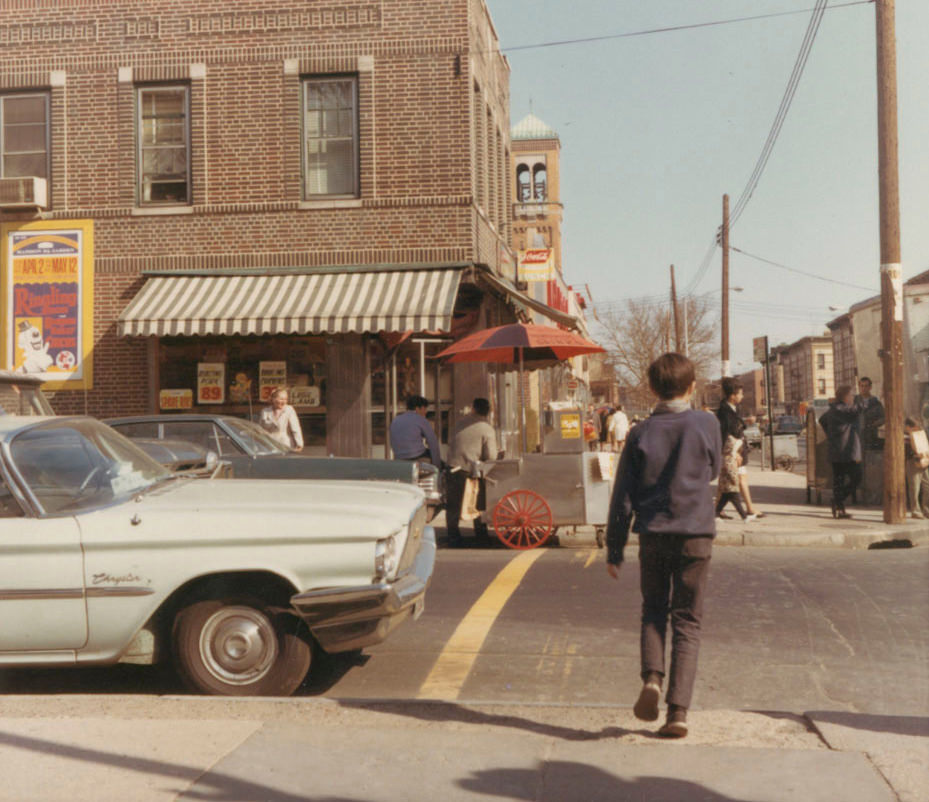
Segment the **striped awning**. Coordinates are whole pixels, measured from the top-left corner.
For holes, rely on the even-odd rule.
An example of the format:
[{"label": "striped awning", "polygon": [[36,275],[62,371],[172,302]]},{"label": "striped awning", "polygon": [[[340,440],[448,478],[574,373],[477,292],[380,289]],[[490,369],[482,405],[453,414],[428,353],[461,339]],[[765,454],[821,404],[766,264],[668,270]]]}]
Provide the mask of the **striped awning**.
[{"label": "striped awning", "polygon": [[158,275],[150,277],[119,318],[119,334],[133,336],[359,333],[368,332],[449,331],[461,274],[461,269],[410,269],[400,270],[326,272],[249,275]]}]

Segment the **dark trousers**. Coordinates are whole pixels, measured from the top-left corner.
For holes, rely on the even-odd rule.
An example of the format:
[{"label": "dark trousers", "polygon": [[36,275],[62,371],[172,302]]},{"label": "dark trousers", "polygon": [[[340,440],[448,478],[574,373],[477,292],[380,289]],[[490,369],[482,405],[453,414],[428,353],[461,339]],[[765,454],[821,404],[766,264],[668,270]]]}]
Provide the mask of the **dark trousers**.
[{"label": "dark trousers", "polygon": [[[454,541],[461,539],[460,524],[461,510],[468,473],[464,469],[448,473],[446,484],[446,524],[449,540]],[[481,538],[488,538],[488,527],[477,517],[473,522],[475,536]],[[481,490],[479,494],[478,503],[479,510],[482,506],[483,487],[483,481]]]},{"label": "dark trousers", "polygon": [[850,496],[854,496],[860,484],[862,475],[861,463],[855,462],[832,462],[833,478],[833,503],[837,510],[844,510],[845,500]]},{"label": "dark trousers", "polygon": [[667,625],[670,616],[672,632],[670,671],[666,697],[667,703],[689,708],[696,674],[705,591],[712,548],[712,537],[706,536],[640,534],[640,581],[643,600],[641,627],[641,667],[643,680],[652,672],[665,676],[665,653]]},{"label": "dark trousers", "polygon": [[743,520],[748,516],[743,507],[740,493],[736,492],[730,492],[721,494],[716,506],[716,515],[720,514],[730,501],[736,509],[738,513]]}]

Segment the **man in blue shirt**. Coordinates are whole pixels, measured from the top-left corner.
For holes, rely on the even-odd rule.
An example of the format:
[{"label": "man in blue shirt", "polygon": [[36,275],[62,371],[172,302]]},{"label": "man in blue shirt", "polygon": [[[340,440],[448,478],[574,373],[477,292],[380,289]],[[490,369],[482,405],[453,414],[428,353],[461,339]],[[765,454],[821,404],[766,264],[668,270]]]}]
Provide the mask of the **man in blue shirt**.
[{"label": "man in blue shirt", "polygon": [[660,400],[649,418],[631,429],[623,451],[609,511],[607,530],[607,569],[611,577],[618,579],[631,523],[639,536],[640,583],[643,600],[641,619],[641,676],[644,684],[633,711],[638,719],[656,721],[665,667],[666,634],[669,616],[673,633],[667,698],[667,720],[657,733],[666,737],[683,737],[688,733],[687,714],[695,681],[705,587],[715,528],[714,506],[710,483],[719,473],[721,444],[719,423],[711,413],[690,409],[690,399],[696,385],[693,362],[678,353],[665,353],[648,368],[649,385]]},{"label": "man in blue shirt", "polygon": [[428,457],[434,465],[441,466],[441,456],[439,443],[433,428],[426,417],[429,402],[422,396],[414,395],[407,398],[407,411],[396,417],[391,424],[389,432],[391,446],[395,459],[414,461]]}]

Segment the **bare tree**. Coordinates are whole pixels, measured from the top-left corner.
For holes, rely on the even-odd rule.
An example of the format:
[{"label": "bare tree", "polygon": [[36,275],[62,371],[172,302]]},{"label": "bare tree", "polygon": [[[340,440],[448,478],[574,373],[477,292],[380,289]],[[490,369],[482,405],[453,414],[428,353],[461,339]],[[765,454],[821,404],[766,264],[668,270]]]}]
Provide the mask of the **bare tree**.
[{"label": "bare tree", "polygon": [[[648,387],[647,368],[661,353],[676,350],[672,311],[668,303],[657,304],[629,299],[624,307],[600,313],[597,318],[603,330],[599,341],[608,352],[610,363],[614,366],[620,382],[629,388],[627,396],[631,403],[642,408],[650,406],[653,400]],[[687,296],[679,302],[681,317],[686,303],[686,335],[689,356],[695,363],[698,378],[707,378],[713,362],[718,359],[719,347],[715,311],[705,298]]]}]

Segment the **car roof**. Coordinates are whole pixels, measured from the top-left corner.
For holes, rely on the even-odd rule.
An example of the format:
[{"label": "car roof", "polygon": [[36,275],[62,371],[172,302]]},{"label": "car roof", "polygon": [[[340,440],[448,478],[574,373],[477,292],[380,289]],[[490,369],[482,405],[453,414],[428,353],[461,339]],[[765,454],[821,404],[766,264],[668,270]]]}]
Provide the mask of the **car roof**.
[{"label": "car roof", "polygon": [[89,419],[82,416],[77,416],[70,418],[58,416],[32,416],[10,415],[0,415],[0,436],[5,436],[24,428],[45,422],[58,421],[77,418],[83,420]]},{"label": "car roof", "polygon": [[245,419],[230,415],[211,413],[158,413],[154,414],[106,418],[104,420],[107,424],[119,423],[126,423],[171,420],[176,420],[180,421],[189,420],[220,419],[232,419],[240,421]]}]

